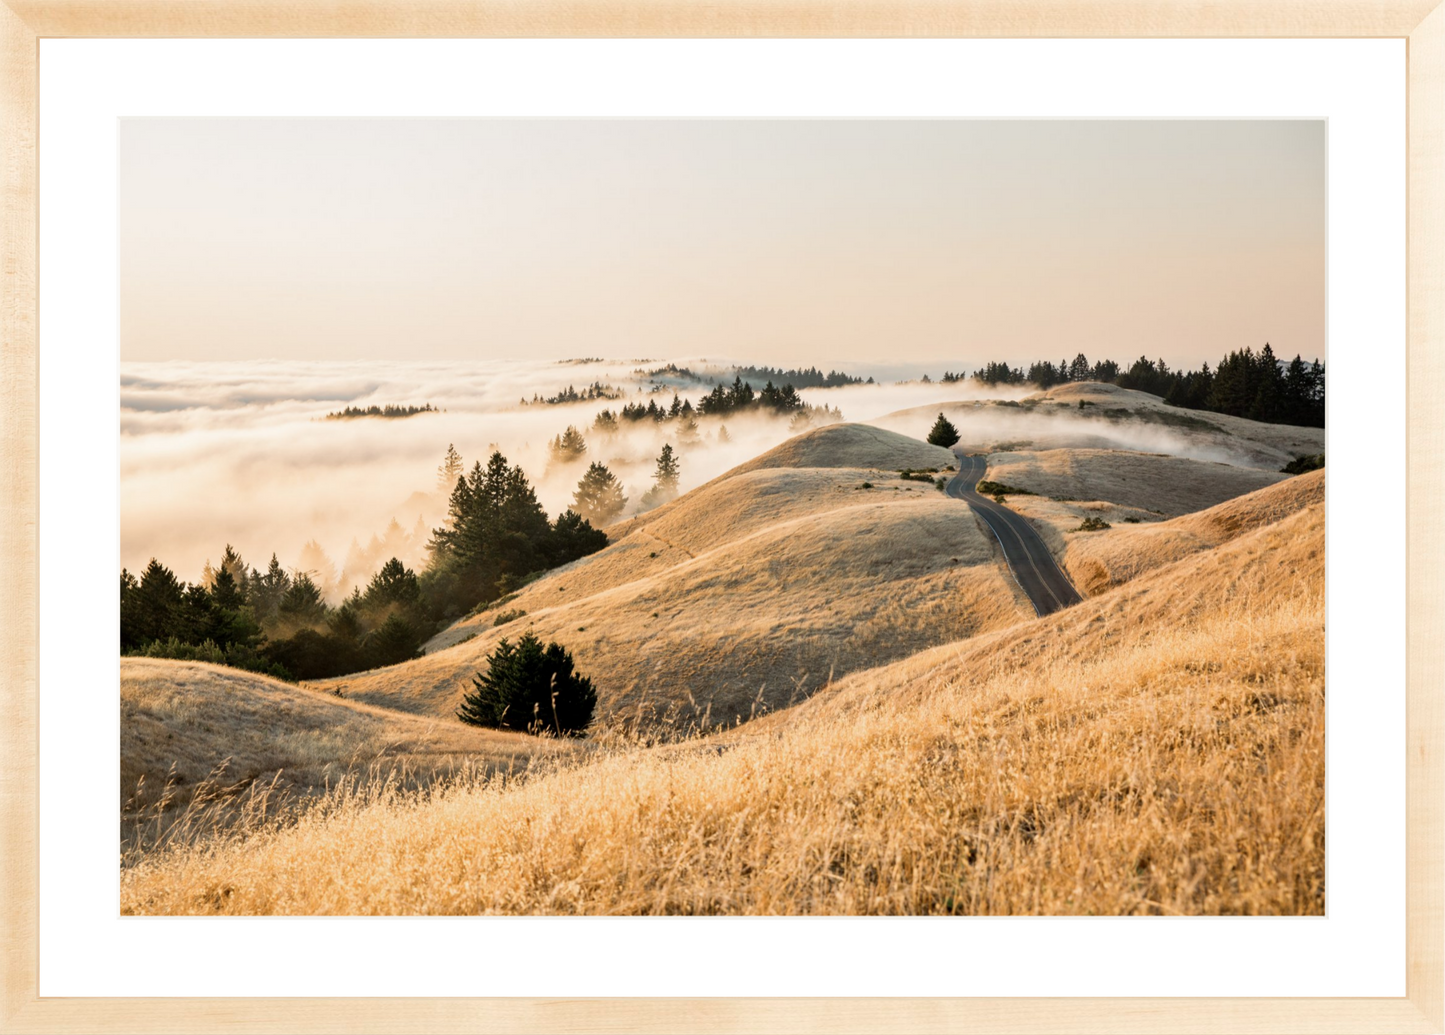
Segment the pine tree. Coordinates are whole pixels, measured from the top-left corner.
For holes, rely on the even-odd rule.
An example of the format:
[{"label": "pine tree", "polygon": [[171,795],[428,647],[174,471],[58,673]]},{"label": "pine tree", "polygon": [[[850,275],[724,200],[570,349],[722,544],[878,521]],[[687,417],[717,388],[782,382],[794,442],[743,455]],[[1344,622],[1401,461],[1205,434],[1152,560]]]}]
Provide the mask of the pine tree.
[{"label": "pine tree", "polygon": [[573,497],[574,501],[573,508],[578,516],[596,525],[606,524],[622,513],[627,501],[621,484],[605,465],[593,461],[579,483]]},{"label": "pine tree", "polygon": [[641,502],[644,507],[653,507],[674,499],[678,494],[678,487],[680,475],[678,462],[671,444],[664,444],[657,460],[654,485],[643,495]]},{"label": "pine tree", "polygon": [[1091,373],[1091,367],[1084,353],[1079,353],[1071,363],[1068,372],[1070,381],[1079,382],[1089,380]]},{"label": "pine tree", "polygon": [[368,608],[381,609],[391,605],[410,607],[419,602],[420,588],[416,574],[405,567],[398,558],[392,557],[374,575],[363,597],[363,603]]},{"label": "pine tree", "polygon": [[451,491],[464,469],[464,464],[462,458],[455,448],[453,444],[449,444],[443,461],[438,469],[437,492],[444,492]]},{"label": "pine tree", "polygon": [[947,448],[953,446],[961,439],[956,427],[940,412],[936,421],[927,437],[927,441],[931,444]]},{"label": "pine tree", "polygon": [[291,623],[310,623],[324,618],[327,610],[319,588],[306,572],[297,572],[291,580],[289,587],[282,596],[277,606],[277,617]]},{"label": "pine tree", "polygon": [[618,429],[618,421],[616,415],[609,409],[604,409],[597,414],[593,424],[593,431],[599,434],[608,435],[616,433]]},{"label": "pine tree", "polygon": [[725,425],[719,425],[717,440],[719,444],[727,444],[731,442],[731,437]]},{"label": "pine tree", "polygon": [[183,615],[185,586],[177,580],[173,572],[152,557],[135,588],[133,596],[133,630],[140,643],[147,643],[157,639],[166,639],[180,634]]},{"label": "pine tree", "polygon": [[563,434],[554,438],[549,446],[550,459],[555,463],[568,464],[580,461],[588,450],[584,438],[575,426],[569,425]]},{"label": "pine tree", "polygon": [[529,631],[514,645],[504,637],[489,657],[488,671],[473,678],[473,689],[467,693],[456,715],[462,722],[477,726],[562,735],[579,735],[590,725],[597,698],[591,679],[576,673],[573,656],[555,641],[545,645]]}]

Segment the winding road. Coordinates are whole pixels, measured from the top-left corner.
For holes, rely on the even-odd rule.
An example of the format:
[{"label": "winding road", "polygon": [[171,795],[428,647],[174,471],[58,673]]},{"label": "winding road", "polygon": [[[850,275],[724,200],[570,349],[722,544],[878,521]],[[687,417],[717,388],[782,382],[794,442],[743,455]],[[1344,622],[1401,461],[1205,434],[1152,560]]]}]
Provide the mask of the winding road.
[{"label": "winding road", "polygon": [[986,472],[987,459],[955,451],[959,464],[959,471],[946,485],[946,494],[967,503],[986,523],[1000,544],[1006,560],[1020,587],[1030,599],[1040,617],[1079,603],[1083,599],[1060,568],[1038,533],[1022,516],[976,491],[977,484]]}]

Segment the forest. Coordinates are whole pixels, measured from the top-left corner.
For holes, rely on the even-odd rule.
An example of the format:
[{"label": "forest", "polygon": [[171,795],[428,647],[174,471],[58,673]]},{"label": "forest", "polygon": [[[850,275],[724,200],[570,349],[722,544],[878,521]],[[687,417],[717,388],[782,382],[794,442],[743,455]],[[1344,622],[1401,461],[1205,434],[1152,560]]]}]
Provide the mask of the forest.
[{"label": "forest", "polygon": [[[1071,361],[1063,360],[1056,366],[1049,361],[1035,361],[1027,369],[991,361],[973,374],[974,380],[990,385],[1032,383],[1043,390],[1067,382],[1092,381],[1109,383],[1159,396],[1167,403],[1184,408],[1222,413],[1263,422],[1322,428],[1325,424],[1325,367],[1318,359],[1307,363],[1298,355],[1287,363],[1280,362],[1267,342],[1258,353],[1248,347],[1228,353],[1212,371],[1207,362],[1198,370],[1172,371],[1162,358],[1152,361],[1143,355],[1125,370],[1111,359],[1091,364],[1081,352]],[[959,379],[959,375],[949,374],[944,381]]]},{"label": "forest", "polygon": [[455,451],[450,449],[441,474],[456,477],[444,525],[432,531],[427,566],[418,574],[394,557],[381,566],[364,590],[358,586],[337,606],[328,605],[310,571],[287,572],[273,555],[265,572],[250,566],[227,544],[219,566],[208,570],[199,583],[187,584],[154,557],[139,576],[121,570],[120,644],[122,653],[222,663],[290,679],[323,678],[409,660],[438,628],[516,588],[545,571],[602,549],[608,536],[570,508],[549,521],[523,471],[497,452],[464,474]]}]

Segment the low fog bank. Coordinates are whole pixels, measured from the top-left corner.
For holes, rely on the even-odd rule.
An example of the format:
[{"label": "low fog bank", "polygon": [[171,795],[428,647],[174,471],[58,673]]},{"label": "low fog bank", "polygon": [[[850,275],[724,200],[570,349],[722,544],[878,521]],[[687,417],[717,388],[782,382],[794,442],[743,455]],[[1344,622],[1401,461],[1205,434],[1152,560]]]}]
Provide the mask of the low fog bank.
[{"label": "low fog bank", "polygon": [[[1279,462],[1273,453],[1265,455],[1221,432],[1199,429],[1180,430],[1163,424],[1152,424],[1139,420],[1113,420],[1097,413],[1061,406],[1027,408],[956,399],[929,409],[894,412],[865,421],[875,426],[915,437],[925,437],[940,411],[957,427],[961,439],[957,447],[967,452],[994,452],[1030,449],[1077,448],[1114,449],[1171,455],[1196,460],[1276,470]],[[1182,421],[1191,419],[1190,411],[1180,411]]]},{"label": "low fog bank", "polygon": [[[637,513],[664,443],[678,452],[681,492],[700,485],[796,434],[788,418],[753,412],[698,419],[696,439],[681,433],[680,422],[622,421],[614,434],[599,434],[592,426],[598,412],[651,401],[670,407],[674,393],[695,405],[716,380],[731,380],[729,359],[563,363],[396,364],[291,362],[122,364],[121,386],[121,564],[135,572],[155,556],[191,582],[231,543],[251,565],[264,569],[273,551],[284,568],[314,571],[333,599],[368,579],[376,567],[394,554],[413,567],[426,563],[425,540],[444,517],[450,486],[439,484],[437,469],[449,444],[454,444],[468,469],[496,448],[526,471],[549,515],[569,507],[578,480],[592,460],[604,462],[622,482],[629,502],[622,518]],[[1018,389],[993,392],[976,385],[915,382],[802,389],[805,403],[841,410],[845,419],[865,421],[905,408],[973,397],[1019,396]],[[427,405],[443,411],[398,419],[325,419],[346,406]],[[547,445],[571,424],[583,434],[589,450],[580,462],[561,464],[552,459]],[[535,396],[552,397],[571,386],[581,393],[596,383],[622,396],[561,404],[521,405]]]}]

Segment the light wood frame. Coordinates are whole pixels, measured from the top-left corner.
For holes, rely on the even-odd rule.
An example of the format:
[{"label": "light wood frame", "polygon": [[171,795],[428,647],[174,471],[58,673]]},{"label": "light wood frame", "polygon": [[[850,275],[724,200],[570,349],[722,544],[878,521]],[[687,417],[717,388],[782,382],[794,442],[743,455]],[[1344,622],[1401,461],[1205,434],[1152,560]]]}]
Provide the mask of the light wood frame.
[{"label": "light wood frame", "polygon": [[[0,1032],[129,1031],[457,1032],[608,1031],[783,1032],[1445,1032],[1445,596],[1445,242],[1445,0],[814,0],[103,0],[0,0],[0,148],[0,519],[0,855]],[[1408,113],[1407,332],[1408,336],[1407,579],[1407,970],[1405,998],[823,999],[40,999],[37,994],[38,707],[37,218],[38,40],[51,37],[551,37],[1390,37],[1407,39]]]}]

